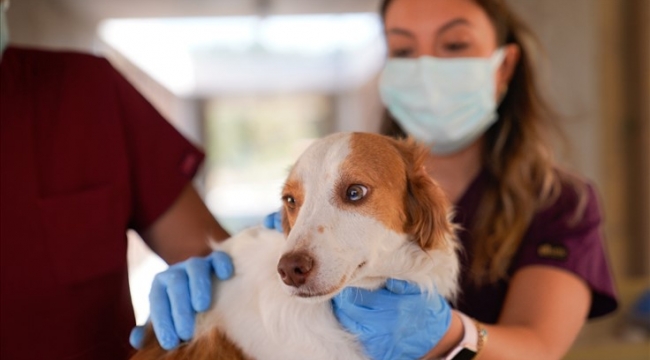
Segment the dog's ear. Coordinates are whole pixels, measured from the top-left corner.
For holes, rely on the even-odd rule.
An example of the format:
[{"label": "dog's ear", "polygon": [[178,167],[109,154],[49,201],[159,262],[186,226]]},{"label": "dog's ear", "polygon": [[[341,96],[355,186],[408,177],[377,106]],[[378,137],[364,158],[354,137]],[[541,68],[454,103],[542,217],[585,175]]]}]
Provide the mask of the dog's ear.
[{"label": "dog's ear", "polygon": [[395,145],[402,156],[406,167],[407,189],[405,204],[407,215],[407,223],[405,227],[405,232],[412,235],[414,240],[418,242],[421,248],[427,250],[445,247],[448,239],[454,235],[454,227],[449,218],[451,211],[451,205],[446,195],[442,190],[432,179],[426,171],[424,164],[429,149],[411,139],[405,140],[396,140]]}]

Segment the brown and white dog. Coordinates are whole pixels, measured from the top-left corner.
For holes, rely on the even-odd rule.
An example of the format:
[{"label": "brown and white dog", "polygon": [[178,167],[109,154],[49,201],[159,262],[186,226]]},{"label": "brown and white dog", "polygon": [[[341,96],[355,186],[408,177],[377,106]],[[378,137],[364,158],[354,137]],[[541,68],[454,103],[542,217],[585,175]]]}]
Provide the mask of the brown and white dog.
[{"label": "brown and white dog", "polygon": [[284,234],[263,228],[250,228],[214,247],[232,255],[236,275],[230,280],[216,282],[212,307],[198,316],[195,338],[169,353],[161,349],[150,329],[144,346],[132,360],[173,359],[246,359],[277,360],[304,359],[343,360],[366,359],[360,344],[340,326],[333,314],[329,300],[344,288],[350,286],[374,289],[382,286],[388,277],[415,282],[424,290],[434,290],[451,299],[456,294],[459,266],[454,228],[450,221],[450,205],[446,197],[425,171],[423,162],[428,150],[410,140],[396,140],[380,135],[364,133],[337,133],[318,140],[309,147],[293,167],[284,187],[282,215]]}]

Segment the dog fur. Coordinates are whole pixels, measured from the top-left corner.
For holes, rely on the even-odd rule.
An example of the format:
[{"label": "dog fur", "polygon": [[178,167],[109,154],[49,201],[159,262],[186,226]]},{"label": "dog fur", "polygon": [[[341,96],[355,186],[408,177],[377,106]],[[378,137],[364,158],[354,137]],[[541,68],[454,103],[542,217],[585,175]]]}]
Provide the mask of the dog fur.
[{"label": "dog fur", "polygon": [[150,328],[143,347],[132,360],[177,359],[252,359],[275,360],[305,359],[342,360],[367,359],[355,338],[341,327],[332,312],[329,300],[345,287],[380,288],[388,277],[417,283],[423,291],[436,291],[451,300],[456,295],[459,266],[454,225],[450,222],[451,208],[446,196],[427,174],[423,166],[428,149],[410,140],[398,140],[370,133],[337,133],[315,141],[294,165],[284,186],[282,216],[284,233],[258,227],[248,229],[213,247],[231,254],[236,274],[228,281],[215,281],[213,303],[210,310],[197,316],[197,327],[194,340],[168,352],[161,349]]}]

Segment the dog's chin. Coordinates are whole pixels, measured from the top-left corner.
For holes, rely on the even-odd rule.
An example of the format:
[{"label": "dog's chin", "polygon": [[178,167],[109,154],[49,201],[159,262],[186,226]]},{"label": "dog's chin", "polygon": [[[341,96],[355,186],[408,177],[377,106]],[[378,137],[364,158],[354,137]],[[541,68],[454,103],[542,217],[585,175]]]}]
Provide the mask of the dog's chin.
[{"label": "dog's chin", "polygon": [[381,287],[386,283],[387,277],[383,276],[370,276],[366,277],[359,278],[347,285],[349,286],[371,290],[375,290]]},{"label": "dog's chin", "polygon": [[303,302],[310,303],[318,303],[325,302],[330,300],[343,289],[341,288],[333,291],[324,293],[322,292],[315,292],[305,289],[294,289],[292,296],[296,297],[298,299]]},{"label": "dog's chin", "polygon": [[285,290],[287,290],[291,296],[308,303],[316,303],[328,301],[338,294],[348,283],[347,276],[343,276],[340,281],[333,285],[327,286],[315,286],[308,284],[303,285],[297,288],[289,286],[285,286]]}]

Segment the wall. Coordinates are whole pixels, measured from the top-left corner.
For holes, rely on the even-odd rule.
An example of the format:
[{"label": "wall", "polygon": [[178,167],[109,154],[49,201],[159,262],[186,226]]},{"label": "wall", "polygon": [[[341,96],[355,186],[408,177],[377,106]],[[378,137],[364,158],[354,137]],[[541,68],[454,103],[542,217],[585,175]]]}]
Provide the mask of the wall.
[{"label": "wall", "polygon": [[598,34],[595,30],[598,26],[598,9],[592,0],[507,0],[538,36],[548,56],[536,59],[541,63],[542,85],[551,104],[561,115],[561,124],[569,140],[570,148],[564,150],[559,142],[557,146],[561,159],[597,183],[602,183],[601,169],[602,165],[597,155],[600,147],[600,124],[602,120],[599,107],[598,76]]}]

